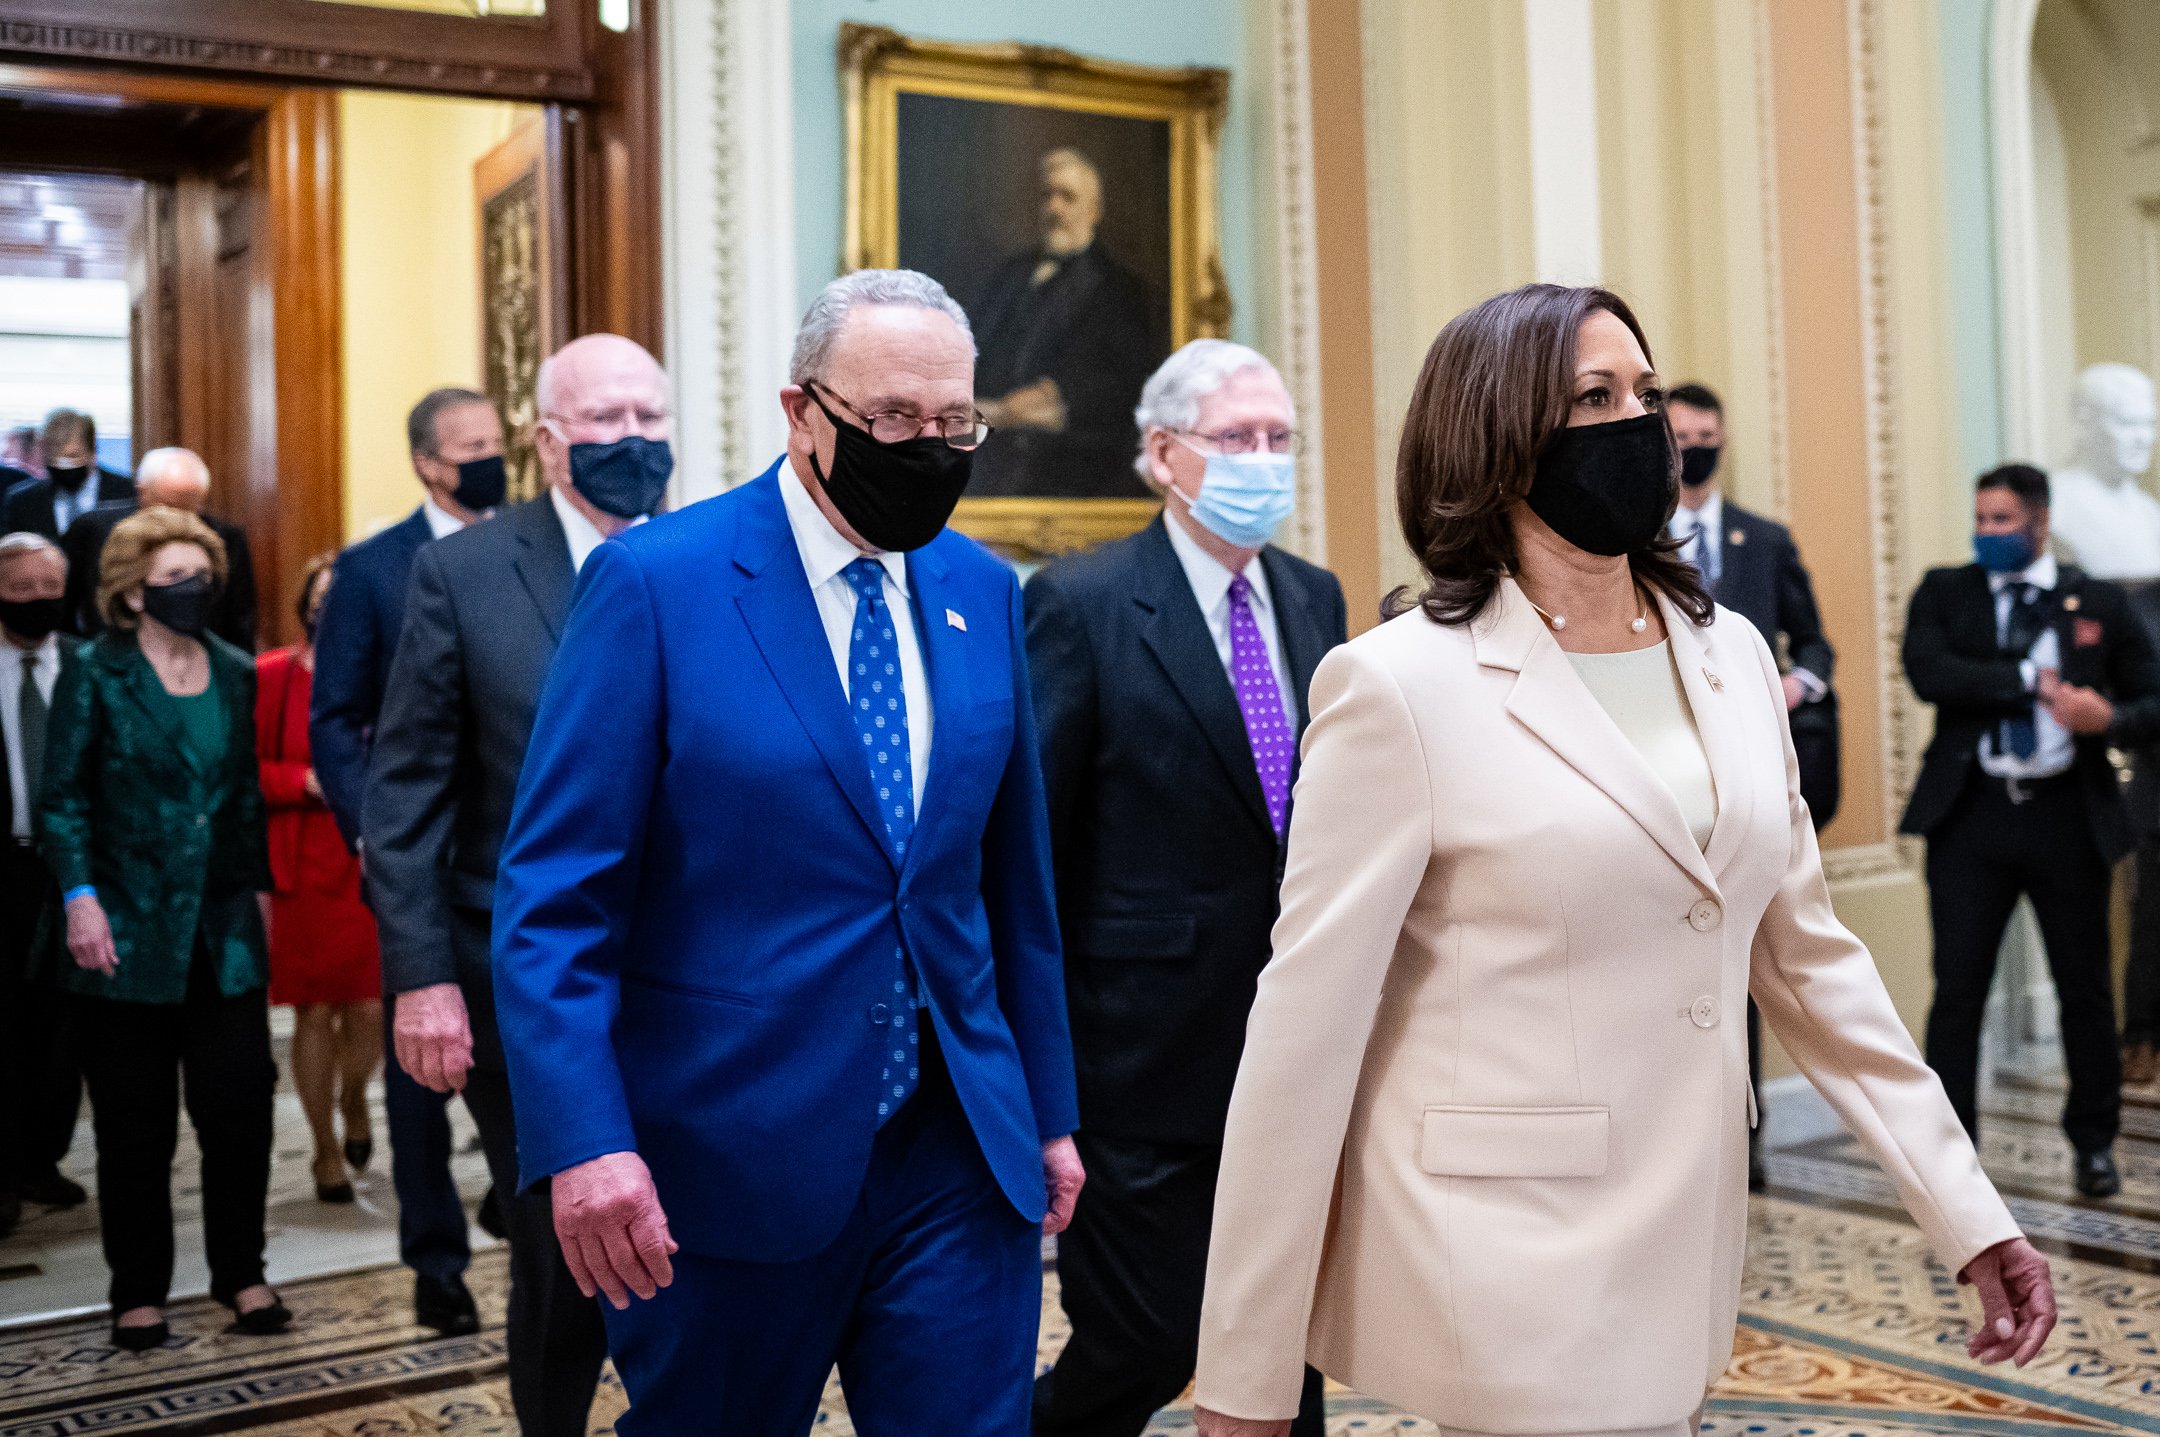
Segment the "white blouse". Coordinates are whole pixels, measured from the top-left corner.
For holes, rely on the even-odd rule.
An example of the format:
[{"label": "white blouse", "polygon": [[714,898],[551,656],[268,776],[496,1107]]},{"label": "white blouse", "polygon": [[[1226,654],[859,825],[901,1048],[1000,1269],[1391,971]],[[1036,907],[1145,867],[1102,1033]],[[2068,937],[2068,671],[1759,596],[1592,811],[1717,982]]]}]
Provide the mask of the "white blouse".
[{"label": "white blouse", "polygon": [[1699,848],[1707,845],[1718,813],[1717,797],[1706,753],[1667,641],[1648,648],[1623,653],[1567,653],[1567,658],[1594,697],[1653,772],[1673,794]]}]

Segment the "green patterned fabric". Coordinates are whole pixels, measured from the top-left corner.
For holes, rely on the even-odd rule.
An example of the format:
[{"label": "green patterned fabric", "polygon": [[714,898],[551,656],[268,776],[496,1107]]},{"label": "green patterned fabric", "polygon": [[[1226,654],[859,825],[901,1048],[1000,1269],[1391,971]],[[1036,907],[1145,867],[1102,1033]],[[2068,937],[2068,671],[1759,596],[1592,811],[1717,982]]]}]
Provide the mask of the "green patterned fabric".
[{"label": "green patterned fabric", "polygon": [[82,970],[63,957],[57,966],[60,985],[78,993],[126,1001],[176,1004],[183,1001],[199,932],[222,993],[233,996],[267,985],[267,953],[256,893],[270,889],[264,812],[254,742],[254,669],[248,655],[210,636],[211,700],[180,700],[167,693],[132,634],[108,630],[64,666],[54,693],[37,830],[41,850],[64,892],[93,885],[112,928],[120,968],[113,978]]}]

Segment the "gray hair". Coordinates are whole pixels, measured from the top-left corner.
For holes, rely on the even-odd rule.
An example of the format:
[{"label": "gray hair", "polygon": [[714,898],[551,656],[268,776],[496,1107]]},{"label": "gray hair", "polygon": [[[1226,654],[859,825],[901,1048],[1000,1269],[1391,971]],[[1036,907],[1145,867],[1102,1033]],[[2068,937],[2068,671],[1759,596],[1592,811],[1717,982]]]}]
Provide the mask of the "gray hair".
[{"label": "gray hair", "polygon": [[66,554],[57,544],[43,535],[32,531],[18,531],[0,535],[0,570],[4,570],[9,562],[22,555],[44,552],[52,554],[60,559],[63,569],[67,568]]},{"label": "gray hair", "polygon": [[1201,402],[1221,389],[1234,375],[1256,367],[1280,378],[1275,366],[1263,355],[1248,346],[1217,338],[1201,338],[1188,342],[1166,359],[1146,382],[1134,414],[1141,446],[1133,467],[1143,480],[1154,482],[1146,450],[1147,436],[1152,429],[1189,430],[1197,423]]},{"label": "gray hair", "polygon": [[819,378],[830,361],[832,348],[849,315],[858,307],[869,305],[909,306],[933,311],[949,317],[974,346],[972,329],[967,316],[939,282],[920,272],[902,269],[861,269],[834,279],[822,289],[806,311],[797,332],[788,373],[791,385]]}]

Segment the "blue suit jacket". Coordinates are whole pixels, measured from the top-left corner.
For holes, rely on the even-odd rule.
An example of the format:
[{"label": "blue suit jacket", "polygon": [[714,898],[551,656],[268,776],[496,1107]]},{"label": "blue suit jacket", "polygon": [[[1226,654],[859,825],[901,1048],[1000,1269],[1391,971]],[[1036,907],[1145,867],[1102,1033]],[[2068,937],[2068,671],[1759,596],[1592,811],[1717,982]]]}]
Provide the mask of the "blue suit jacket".
[{"label": "blue suit jacket", "polygon": [[310,712],[310,753],[324,797],[349,845],[358,845],[371,735],[381,706],[403,618],[405,600],[414,559],[433,536],[423,509],[404,520],[344,550],[336,561],[331,588],[319,620]]},{"label": "blue suit jacket", "polygon": [[521,1174],[527,1184],[602,1154],[635,1149],[650,1166],[674,1236],[688,1250],[735,1260],[792,1261],[826,1247],[854,1208],[870,1154],[882,1037],[870,1011],[890,998],[896,945],[911,953],[960,1103],[1006,1196],[1032,1222],[1045,1211],[1041,1144],[1078,1126],[1043,792],[1026,671],[1020,591],[1011,570],[964,537],[948,531],[907,561],[935,713],[935,738],[918,825],[904,865],[893,860],[835,664],[782,506],[776,466],[751,484],[623,533],[588,558],[543,696],[499,868],[494,927],[497,1010],[516,1103]]}]

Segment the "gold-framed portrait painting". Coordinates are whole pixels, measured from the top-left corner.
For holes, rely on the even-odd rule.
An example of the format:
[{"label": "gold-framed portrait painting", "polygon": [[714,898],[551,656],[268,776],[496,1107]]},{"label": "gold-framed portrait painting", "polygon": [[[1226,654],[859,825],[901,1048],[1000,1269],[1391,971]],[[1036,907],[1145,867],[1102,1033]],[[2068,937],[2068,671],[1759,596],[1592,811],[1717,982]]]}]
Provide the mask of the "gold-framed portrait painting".
[{"label": "gold-framed portrait painting", "polygon": [[1039,558],[1132,533],[1161,507],[1132,466],[1138,445],[1132,415],[1145,379],[1175,347],[1195,337],[1227,334],[1231,306],[1221,264],[1216,174],[1229,77],[1221,68],[1140,66],[1018,43],[968,44],[911,38],[888,28],[843,24],[838,44],[846,112],[845,268],[906,266],[937,278],[968,313],[978,346],[977,402],[994,431],[980,451],[954,526],[1016,558]]}]

